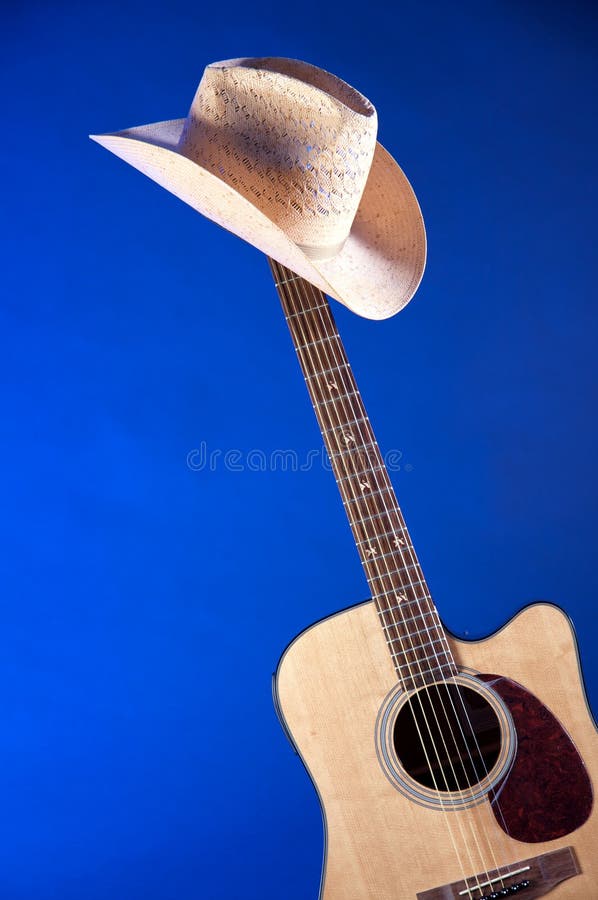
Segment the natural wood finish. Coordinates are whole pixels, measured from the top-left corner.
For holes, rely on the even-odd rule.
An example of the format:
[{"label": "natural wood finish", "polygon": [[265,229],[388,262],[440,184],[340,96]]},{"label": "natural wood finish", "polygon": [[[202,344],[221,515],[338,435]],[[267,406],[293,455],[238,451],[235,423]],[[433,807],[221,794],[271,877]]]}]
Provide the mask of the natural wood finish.
[{"label": "natural wood finish", "polygon": [[[307,630],[292,643],[283,656],[276,677],[277,702],[287,728],[319,792],[325,821],[326,855],[321,900],[415,900],[417,893],[467,877],[485,868],[495,868],[489,859],[485,867],[475,851],[462,872],[447,832],[445,814],[419,806],[401,795],[384,776],[375,751],[375,717],[388,693],[396,686],[396,677],[372,601],[333,616]],[[456,660],[469,670],[500,673],[524,685],[554,713],[572,737],[588,769],[594,788],[598,785],[598,735],[583,691],[575,640],[568,618],[557,608],[545,603],[526,608],[503,629],[483,641],[465,642],[448,636]],[[549,896],[555,900],[598,900],[598,812],[596,804],[583,827],[557,841],[530,845],[509,839],[498,826],[487,801],[474,809],[447,813],[460,846],[459,828],[468,829],[472,814],[481,833],[489,835],[497,848],[498,867],[565,846],[573,846],[582,873],[556,886]]]},{"label": "natural wood finish", "polygon": [[[521,866],[529,866],[529,870],[523,874],[507,880],[507,886],[518,881],[524,877],[532,883],[521,892],[521,900],[536,900],[552,890],[555,886],[564,880],[578,875],[580,871],[578,862],[571,847],[566,847],[537,857],[521,860]],[[461,900],[460,893],[465,886],[463,880],[424,892],[417,895],[417,900]],[[483,889],[486,895],[496,888],[488,887]],[[491,878],[497,878],[496,870],[489,873]]]}]

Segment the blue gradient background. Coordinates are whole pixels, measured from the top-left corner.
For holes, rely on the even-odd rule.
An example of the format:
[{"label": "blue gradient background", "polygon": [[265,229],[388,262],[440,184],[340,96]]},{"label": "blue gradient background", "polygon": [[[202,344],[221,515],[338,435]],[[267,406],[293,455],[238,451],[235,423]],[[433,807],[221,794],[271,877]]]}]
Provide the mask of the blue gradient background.
[{"label": "blue gradient background", "polygon": [[206,62],[240,55],[285,54],[318,63],[358,86],[379,108],[380,138],[403,165],[419,196],[429,232],[429,262],[423,285],[407,310],[384,324],[361,320],[334,304],[339,325],[383,449],[400,449],[404,465],[393,478],[439,609],[450,628],[475,637],[494,629],[530,599],[548,598],[566,607],[577,626],[591,704],[598,710],[596,523],[596,314],[594,292],[596,22],[590,3],[521,2],[334,5],[145,3],[4,4],[1,67],[7,89],[3,102],[2,197],[3,471],[0,790],[0,894],[13,900],[171,900],[316,900],[323,835],[316,795],[278,725],[270,700],[270,676],[286,643],[310,622],[366,597],[366,587],[331,473],[318,466],[307,472],[191,471],[186,455],[204,441],[209,450],[294,448],[303,455],[321,443],[264,258],[86,139],[86,134],[185,115]]}]

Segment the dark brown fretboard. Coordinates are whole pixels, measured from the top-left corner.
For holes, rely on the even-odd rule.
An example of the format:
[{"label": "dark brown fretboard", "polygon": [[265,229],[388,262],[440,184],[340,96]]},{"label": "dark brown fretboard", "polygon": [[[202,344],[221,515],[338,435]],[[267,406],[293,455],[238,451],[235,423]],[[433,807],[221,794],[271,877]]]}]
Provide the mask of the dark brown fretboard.
[{"label": "dark brown fretboard", "polygon": [[348,361],[326,296],[318,289],[278,263],[270,260],[275,283],[359,553],[392,660],[399,679],[407,690],[456,673],[457,669],[410,538],[380,451]]}]

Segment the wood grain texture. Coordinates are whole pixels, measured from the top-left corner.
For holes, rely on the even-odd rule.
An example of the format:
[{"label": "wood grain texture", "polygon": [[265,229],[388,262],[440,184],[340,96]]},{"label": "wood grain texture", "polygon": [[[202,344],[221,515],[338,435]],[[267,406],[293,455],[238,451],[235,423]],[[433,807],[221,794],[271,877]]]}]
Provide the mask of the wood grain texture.
[{"label": "wood grain texture", "polygon": [[[280,661],[275,684],[276,700],[285,724],[320,794],[326,831],[326,845],[321,900],[415,900],[417,893],[560,847],[572,846],[580,863],[581,874],[555,887],[549,896],[555,900],[598,900],[598,813],[596,803],[584,826],[559,840],[529,845],[509,838],[499,829],[489,803],[485,801],[473,810],[443,812],[419,806],[401,795],[383,775],[375,750],[375,724],[378,711],[397,681],[373,604],[368,602],[329,618],[307,630],[292,643]],[[527,607],[500,631],[483,641],[463,642],[448,635],[456,659],[462,667],[480,672],[497,672],[525,686],[553,712],[571,736],[586,765],[595,789],[598,782],[598,733],[588,708],[580,676],[576,643],[569,620],[558,608],[545,603]]]}]

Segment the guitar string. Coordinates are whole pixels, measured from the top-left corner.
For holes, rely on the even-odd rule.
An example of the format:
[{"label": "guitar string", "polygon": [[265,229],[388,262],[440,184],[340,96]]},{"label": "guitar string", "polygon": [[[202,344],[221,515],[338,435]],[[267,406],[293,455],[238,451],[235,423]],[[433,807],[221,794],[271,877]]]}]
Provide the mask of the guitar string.
[{"label": "guitar string", "polygon": [[[316,313],[320,319],[321,330],[327,339],[321,342],[325,344],[323,349],[329,349],[330,353],[330,362],[341,363],[348,369],[348,375],[350,380],[355,384],[342,344],[341,340],[335,325],[333,316],[329,306],[325,307],[326,315],[326,322],[325,320],[323,304],[317,304],[317,298],[313,286],[308,283],[304,282],[307,290],[311,291],[312,299],[316,300],[315,304],[318,308]],[[397,675],[401,678],[400,668],[407,667],[411,679],[415,684],[415,678],[413,674],[412,662],[408,662],[407,652],[412,652],[415,656],[420,678],[425,682],[424,672],[418,655],[414,652],[412,636],[408,630],[407,634],[411,647],[408,647],[406,652],[404,639],[399,630],[394,612],[392,618],[397,637],[393,639],[395,643],[399,641],[405,663],[402,667],[394,666],[397,670]],[[418,691],[416,695],[421,713],[423,717],[434,752],[441,771],[445,786],[447,791],[449,791],[448,777],[443,769],[437,744],[436,744],[432,735],[429,717],[424,708],[421,695]],[[377,509],[376,503],[382,501],[382,504],[386,518],[391,521],[390,511],[383,496],[378,489],[377,496],[375,490],[366,496],[355,495],[353,491],[353,500],[359,500],[365,507],[368,512],[372,511],[369,502],[371,499],[374,503],[374,509]],[[444,735],[434,706],[431,703],[431,709],[436,726],[441,738],[444,749],[455,785],[458,784],[456,773],[452,760],[450,756]],[[392,587],[392,580],[387,556],[385,556],[385,566],[387,571],[383,574],[380,570],[378,561],[374,556],[373,560],[368,561],[368,567],[366,567],[366,573],[369,581],[372,577],[371,569],[377,570],[376,575],[383,585],[382,576],[387,577]],[[365,413],[365,409],[361,400],[361,408],[355,409],[354,401],[347,398],[353,419],[356,425],[358,434],[363,443],[362,425],[359,423],[367,421],[367,417],[355,414],[361,412]],[[484,859],[477,835],[470,822],[468,823],[482,866],[484,866]],[[438,790],[438,785],[431,768],[429,758],[427,758],[427,762],[436,792],[440,802],[441,796]],[[466,845],[473,871],[475,872],[478,867],[474,864],[469,845],[466,841]],[[346,420],[350,422],[345,405],[345,396],[339,397],[343,407],[343,412]],[[410,585],[417,602],[421,615],[422,613],[421,604],[412,584]],[[435,653],[438,671],[442,673],[442,666],[437,652]],[[403,535],[408,536],[404,522],[400,522],[400,530]],[[444,704],[438,688],[436,686],[436,691],[441,706],[444,711]],[[427,757],[425,745],[420,729],[418,728],[419,735],[422,746]],[[452,733],[452,728],[445,710],[445,719]],[[339,422],[334,429],[335,431],[343,427],[343,423]],[[393,512],[396,514],[399,508],[395,498],[395,505]],[[452,734],[457,755],[459,755],[459,749]],[[424,615],[425,630],[430,634],[428,626]],[[461,825],[460,819],[458,819],[461,832],[461,837],[465,839]],[[352,489],[352,481],[349,477],[349,485]],[[449,653],[443,651],[445,656],[453,655]],[[396,662],[396,654],[394,654],[392,659]],[[388,487],[392,492],[392,487],[389,482]],[[334,340],[338,342],[338,346],[334,345]],[[479,888],[479,881],[474,874]],[[414,713],[414,720],[417,724],[416,719],[416,715]],[[467,781],[467,774],[464,769],[464,773]],[[374,543],[370,539],[370,547]],[[396,517],[402,519],[402,515]],[[321,346],[319,341],[317,347]],[[319,352],[317,357],[321,358]],[[344,493],[341,488],[341,495]],[[423,582],[423,577],[419,582]],[[403,682],[405,685],[405,679],[403,678]],[[436,646],[432,644],[433,649]],[[332,423],[332,415],[330,418]],[[345,470],[347,473],[347,466]],[[384,473],[384,466],[382,470]]]},{"label": "guitar string", "polygon": [[[431,764],[427,746],[423,736],[420,724],[417,720],[417,717],[414,713],[414,721],[426,760],[432,779],[433,784],[437,794],[439,802],[445,817],[446,823],[457,858],[463,874],[465,884],[467,884],[464,868],[447,815],[443,798],[438,788],[438,784]],[[422,714],[424,719],[433,748],[436,752],[436,757],[439,763],[441,772],[444,775],[437,750],[432,737],[430,725],[421,700],[421,696],[417,692],[416,697]],[[471,853],[469,845],[466,840],[460,820],[457,820],[461,834],[461,839],[465,842],[465,846],[469,857],[469,861],[473,871],[475,871],[477,867],[474,862]],[[302,344],[308,344],[311,350],[314,338],[312,333],[310,341],[306,341],[304,337],[301,341]],[[323,371],[327,367],[322,364],[321,356],[318,349],[318,357],[320,364],[319,368]],[[413,681],[415,681],[412,672],[411,664],[408,662],[407,667],[411,676]],[[394,665],[398,675],[404,682],[405,679]],[[445,774],[445,784],[448,791],[448,782]],[[304,362],[297,351],[303,367]],[[322,429],[326,422],[322,420],[321,426]],[[349,472],[346,466],[344,468],[345,472]],[[402,644],[402,637],[399,638]],[[319,421],[321,417],[317,415]],[[406,653],[404,657],[407,661]],[[393,614],[390,616],[395,619]],[[420,666],[420,675],[421,673],[421,663]],[[346,408],[344,411],[346,416]],[[306,332],[302,331],[303,335]],[[316,409],[316,414],[319,412]],[[316,301],[316,306],[318,305]],[[395,620],[395,625],[397,624]],[[331,450],[332,453],[332,445]]]},{"label": "guitar string", "polygon": [[[318,312],[320,318],[323,331],[327,339],[326,343],[330,348],[334,355],[334,359],[335,363],[339,363],[347,368],[349,377],[351,381],[351,387],[357,388],[343,347],[333,316],[325,297],[319,291],[320,297],[324,300],[324,304],[317,304],[316,288],[307,281],[302,283],[307,286],[312,292],[312,299],[316,300],[315,308]],[[514,864],[506,862],[511,854],[508,845],[508,831],[498,797],[497,798],[497,809],[505,826],[505,830],[501,832],[501,836],[503,844],[503,858],[505,861],[500,867],[495,854],[495,849],[487,831],[485,824],[482,821],[482,827],[487,846],[493,859],[494,867],[498,876],[493,880],[501,882],[504,888],[504,878],[509,876],[510,873],[504,870],[510,868]],[[445,719],[450,731],[457,754],[461,761],[461,766],[468,786],[471,790],[469,795],[474,799],[473,787],[469,779],[464,762],[459,752],[459,747],[446,712],[446,708],[440,696],[439,686],[435,685],[437,693]],[[470,720],[469,714],[466,708],[460,686],[456,685],[457,693],[463,711],[464,717],[469,723],[481,764],[486,777],[488,777],[489,773],[478,742],[477,737]],[[448,693],[450,704],[458,724],[460,733],[471,764],[474,780],[479,780],[471,754],[471,752],[466,740],[461,721],[457,713],[453,699],[452,694]],[[395,497],[395,512],[398,520],[400,529],[403,535],[408,538],[409,536],[402,514]],[[394,497],[394,491],[386,470],[382,465],[382,477],[386,484],[386,488]],[[419,570],[419,574],[423,575],[412,544],[409,540],[408,547],[412,560],[416,565]],[[436,628],[436,633],[440,633],[448,647],[446,636],[439,621],[434,627]],[[421,612],[421,602],[425,598],[418,598],[412,584],[410,585]],[[385,514],[390,523],[391,517],[388,512],[388,509],[384,501]],[[474,831],[474,837],[480,853],[480,857],[483,864],[483,858],[477,841],[477,837]],[[440,661],[433,641],[432,645],[438,664]],[[323,309],[328,313],[328,320],[324,322],[324,316]],[[387,626],[383,619],[382,621],[384,628],[393,627],[397,630],[396,625],[392,626]],[[444,736],[441,730],[444,745],[448,757],[448,749],[444,740]],[[337,349],[332,341],[331,337],[339,342]],[[413,653],[413,642],[411,638],[411,634],[408,633],[411,643],[411,650]],[[352,394],[358,396],[361,401],[358,390],[354,390]],[[372,565],[370,560],[363,559],[363,563]],[[365,413],[365,409],[361,400],[362,410],[357,410]],[[449,654],[443,650],[444,655],[448,655],[452,655],[449,647]],[[340,359],[336,357],[335,350],[338,350]],[[443,664],[439,664],[437,669],[441,670]],[[360,437],[363,439],[361,432],[361,426],[359,426]],[[380,492],[380,487],[376,483],[376,489]],[[353,401],[350,401],[350,405],[353,410]],[[403,643],[402,638],[399,636],[401,646]],[[437,727],[440,729],[438,720],[436,719]],[[426,630],[430,630],[426,621]],[[383,499],[379,492],[378,494],[379,499]],[[423,577],[420,582],[425,584]],[[425,617],[428,613],[423,614],[425,623]],[[353,415],[353,419],[357,419],[357,416]],[[367,415],[364,420],[369,421]],[[429,591],[427,591],[428,597],[425,599],[429,599]],[[453,776],[455,779],[455,773],[453,768]],[[342,485],[339,484],[339,490]],[[385,574],[385,577],[391,578]],[[370,539],[370,547],[372,542]],[[331,334],[329,333],[330,328]]]},{"label": "guitar string", "polygon": [[[303,285],[307,287],[311,292],[312,298],[315,302],[315,309],[320,320],[322,331],[326,339],[323,343],[332,351],[332,356],[330,360],[340,364],[347,368],[347,373],[349,377],[351,386],[357,389],[356,383],[346,356],[342,342],[338,333],[332,312],[324,295],[316,289],[309,282],[303,281]],[[467,786],[470,790],[470,798],[475,801],[474,791],[467,772],[464,761],[459,751],[459,747],[453,731],[452,725],[447,714],[446,707],[441,696],[439,687],[436,683],[434,686],[447,725],[449,729],[457,755],[461,761],[461,765]],[[396,501],[396,497],[385,466],[383,464],[381,468],[383,481],[386,483],[386,489],[395,501],[395,507],[393,511],[396,515],[401,532],[406,538],[409,538],[407,528],[399,506]],[[508,877],[508,874],[500,870],[506,868],[505,864],[499,866],[495,854],[495,850],[485,825],[482,820],[482,830],[486,841],[486,845],[492,858],[498,877],[494,880],[501,881],[504,888],[504,876]],[[457,694],[461,702],[464,716],[469,725],[475,741],[479,757],[487,778],[489,774],[484,759],[481,753],[480,747],[467,710],[463,698],[462,692],[458,684],[456,686]],[[471,754],[471,751],[465,737],[462,726],[453,701],[452,694],[448,692],[449,700],[460,730],[462,739],[471,764],[474,780],[479,780]],[[437,727],[441,735],[443,745],[451,768],[452,774],[456,784],[457,784],[456,774],[449,755],[444,735],[437,717],[434,707],[432,709]],[[419,581],[427,588],[421,567],[415,553],[412,543],[408,541],[408,545],[412,563],[415,563],[419,574],[423,576]],[[439,621],[434,625],[437,634],[441,634],[448,649],[448,653],[443,649],[444,656],[452,656],[445,633]],[[363,440],[361,424],[358,424],[357,419],[363,419],[355,415],[354,401],[347,396],[353,415],[353,419],[358,426],[359,437]],[[391,517],[385,500],[380,492],[380,486],[376,483],[376,489],[378,493],[378,500],[382,500],[384,508],[384,513],[389,522],[391,522]],[[485,865],[484,859],[474,827],[474,823],[470,823],[470,825],[482,865]],[[421,614],[421,603],[423,599],[418,597],[409,576],[407,576],[412,592],[415,597]],[[431,643],[438,665],[438,670],[441,674],[444,663],[441,664],[434,641]],[[362,408],[356,411],[366,413],[362,399],[358,390],[353,390],[352,395],[358,397]],[[402,636],[400,635],[395,621],[393,626],[399,635],[399,640],[401,644],[401,648],[406,660]],[[391,573],[388,570],[388,563],[386,563],[387,572],[382,574],[392,583]],[[407,635],[411,644],[410,651],[414,652],[412,636],[408,629]],[[428,625],[425,618],[427,611],[423,616],[423,620],[425,624],[425,630],[430,634]],[[371,511],[365,498],[359,497],[360,501],[365,502],[366,510]],[[366,564],[372,565],[372,560],[363,559],[364,568]],[[400,551],[392,555],[400,557],[402,564],[404,561]],[[343,411],[346,416],[346,410],[344,406],[345,397],[340,397],[343,404]],[[317,292],[324,303],[317,303]],[[418,665],[420,669],[420,675],[424,674],[421,672],[421,663],[418,658]],[[474,808],[472,817],[476,817],[477,810]],[[369,422],[368,416],[364,416],[363,421]],[[507,839],[503,831],[502,836],[505,843]],[[427,599],[430,599],[429,594],[429,590],[426,590]],[[338,342],[338,347],[333,343],[333,339]],[[372,498],[375,499],[375,492],[372,490]],[[370,425],[370,431],[373,438],[373,432]],[[445,777],[445,781],[448,791],[448,784]],[[366,567],[366,575],[370,576]],[[438,753],[436,750],[436,755],[439,763]],[[342,422],[337,426],[342,428]],[[380,581],[380,573],[378,570],[378,577]],[[486,873],[490,881],[490,876],[488,872]],[[339,487],[342,496],[341,484]],[[400,676],[399,669],[396,673]],[[368,545],[372,545],[371,539]],[[468,815],[472,815],[471,809]],[[385,554],[385,559],[389,558]],[[430,737],[433,743],[432,737],[430,733]],[[467,790],[462,793],[467,794]],[[325,312],[327,316],[325,321]],[[396,642],[396,637],[393,642]]]},{"label": "guitar string", "polygon": [[[469,779],[469,777],[465,763],[459,751],[459,747],[458,742],[452,730],[452,726],[446,711],[446,708],[441,698],[439,689],[438,685],[433,685],[436,689],[447,726],[448,725],[454,745],[458,755],[461,762],[461,767],[467,783],[468,789],[473,787]],[[475,765],[471,756],[471,752],[466,740],[461,723],[456,711],[453,699],[451,693],[448,694],[450,701],[451,705],[457,721],[463,742],[463,744],[469,754],[472,771],[474,779],[478,779],[479,781],[479,776],[475,769]],[[319,314],[321,321],[322,326],[324,326],[324,331],[326,335],[326,338],[329,342],[331,339],[336,339],[340,342],[340,337],[336,331],[334,320],[331,311],[329,311],[330,321],[328,322],[324,322],[324,317],[321,311]],[[444,734],[442,730],[434,709],[433,708],[434,715],[436,722],[437,727],[441,736],[447,758],[451,766],[452,774],[456,784],[458,784],[456,773],[451,761],[445,739],[444,738]],[[502,872],[499,870],[505,866],[499,867],[495,856],[494,855],[494,849],[490,841],[489,841],[486,829],[484,829],[487,845],[491,853],[494,858],[494,866],[497,871],[499,878],[494,879],[497,881],[502,880],[506,873]],[[473,736],[477,749],[480,760],[485,769],[485,762],[481,753],[475,732],[472,727],[472,732]],[[461,701],[461,703],[465,717],[468,718],[468,714],[464,703],[461,691],[457,685],[457,690],[458,696]],[[437,666],[440,672],[443,665],[448,665],[444,663],[440,663],[438,653],[435,648],[435,643],[433,640],[432,645],[434,648],[434,654],[439,665]],[[399,522],[400,529],[405,536],[408,536],[406,532],[406,527],[404,523]],[[398,628],[396,628],[396,625],[392,626],[387,625],[387,623],[383,621],[383,625],[386,631],[391,627],[395,627],[398,633]],[[373,561],[364,558],[363,561],[364,565],[370,565],[371,567]],[[312,291],[312,298],[317,302],[317,297],[315,293],[313,293],[314,290],[312,285],[309,285]],[[477,840],[477,836],[474,832],[474,838],[476,841],[481,858],[482,858],[482,854]],[[390,522],[391,517],[388,514],[388,510],[385,503],[385,513]],[[403,647],[404,646],[402,636],[401,638],[400,634],[398,639]],[[390,482],[385,471],[383,473],[383,477],[386,476],[385,481]],[[425,598],[416,598],[421,611],[420,599],[422,600]],[[441,632],[444,641],[446,642],[446,637],[443,630]],[[399,515],[397,517],[399,520],[403,518],[400,514],[400,508],[398,511]],[[473,789],[470,792],[471,797],[474,798]],[[391,640],[391,643],[396,643],[397,638]],[[316,308],[322,307],[322,304],[316,304]],[[332,335],[328,334],[329,327],[332,331]],[[413,652],[413,643],[411,640],[412,647],[408,648]],[[334,350],[334,345],[330,343],[330,348]],[[341,360],[341,364],[346,365],[345,360]],[[429,633],[429,627],[426,622],[426,629]],[[446,651],[442,649],[443,655],[447,655]],[[377,490],[380,491],[380,486],[376,485]],[[418,663],[421,671],[421,664],[418,659]],[[389,482],[387,489],[392,487]],[[340,424],[336,427],[342,427],[342,423],[338,423]],[[337,359],[333,360],[338,363],[340,361]],[[293,283],[297,279],[293,278]],[[386,609],[382,611],[386,614]],[[467,790],[462,793],[467,794]],[[352,477],[357,477],[356,475],[352,475]],[[429,614],[430,613],[425,613],[424,616]],[[435,625],[435,629],[439,627]],[[406,666],[402,666],[399,668],[403,668]],[[486,776],[488,773],[486,768],[486,770]],[[363,499],[362,497],[357,499]],[[447,790],[448,788],[448,782],[447,784]],[[380,576],[380,573],[377,575]],[[359,436],[363,437],[362,435]],[[366,571],[367,574],[367,568]]]},{"label": "guitar string", "polygon": [[[465,874],[465,869],[451,828],[450,823],[442,796],[439,790],[433,770],[430,761],[427,748],[421,730],[420,726],[415,715],[414,716],[414,720],[420,741],[422,746],[428,767],[430,771],[439,802],[445,818],[448,832],[463,876],[463,880],[466,885],[469,884]],[[286,297],[289,301],[288,292],[288,286],[293,284],[296,279],[283,278],[280,276],[286,274],[285,270],[281,269],[280,273],[272,266],[275,277],[275,283],[278,278],[277,286],[279,289],[279,293],[281,293],[281,285],[283,284],[287,285],[287,290],[283,292],[283,297]],[[432,739],[431,731],[419,694],[416,694],[430,737]],[[466,840],[465,842],[466,848],[469,858],[470,864],[474,871],[476,867],[471,857],[471,853]],[[301,358],[298,347],[299,343],[294,341],[297,345],[295,349],[299,358],[299,361],[303,369],[303,361]],[[320,365],[320,370],[323,371],[328,367],[321,365],[321,358],[318,348],[317,352]],[[282,305],[287,307],[290,315],[292,315],[293,307],[287,302]],[[460,820],[457,820],[461,833],[461,839],[465,840]],[[304,336],[301,342],[313,346],[312,341],[305,341],[305,331],[303,331]],[[293,335],[293,327],[297,326],[291,326],[290,318],[286,318]],[[320,420],[319,411],[314,407],[319,422]],[[481,890],[478,879],[476,877],[477,885],[477,889]],[[409,670],[411,673],[411,667],[409,663]],[[441,763],[436,753],[437,757],[439,764]],[[320,422],[322,428],[324,423]],[[295,293],[294,287],[292,292]],[[399,672],[396,673],[401,677]],[[392,616],[394,620],[394,613]],[[346,467],[344,471],[347,471]],[[404,659],[407,659],[406,655]],[[446,781],[446,775],[445,777],[445,783]],[[447,790],[448,788],[448,782],[447,784]]]}]

